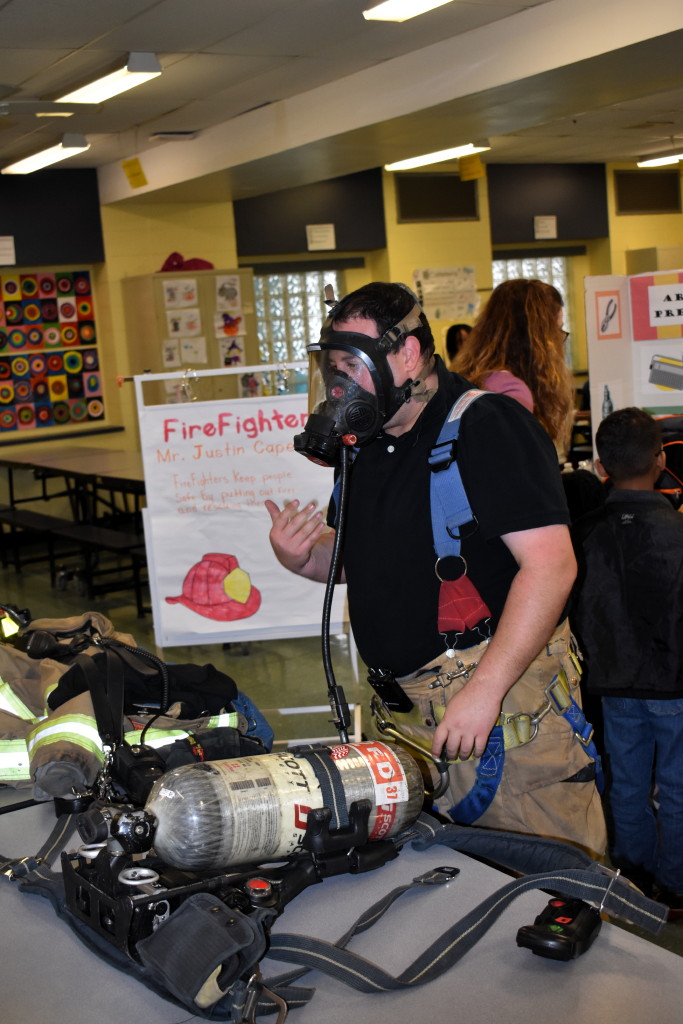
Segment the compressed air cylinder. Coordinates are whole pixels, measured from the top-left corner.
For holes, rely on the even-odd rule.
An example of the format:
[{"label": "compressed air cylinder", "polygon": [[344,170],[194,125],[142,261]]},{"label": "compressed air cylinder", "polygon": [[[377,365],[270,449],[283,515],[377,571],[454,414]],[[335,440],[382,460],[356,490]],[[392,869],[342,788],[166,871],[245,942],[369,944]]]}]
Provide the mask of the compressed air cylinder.
[{"label": "compressed air cylinder", "polygon": [[[156,820],[154,850],[167,864],[184,869],[223,869],[230,866],[285,858],[301,849],[309,811],[324,806],[322,791],[312,764],[304,757],[288,751],[180,766],[156,780],[146,806]],[[398,833],[416,819],[423,805],[423,780],[414,759],[402,749],[379,741],[333,746],[330,752],[343,786],[347,808],[355,801],[366,799],[372,804],[368,826],[369,838],[374,841]]]}]

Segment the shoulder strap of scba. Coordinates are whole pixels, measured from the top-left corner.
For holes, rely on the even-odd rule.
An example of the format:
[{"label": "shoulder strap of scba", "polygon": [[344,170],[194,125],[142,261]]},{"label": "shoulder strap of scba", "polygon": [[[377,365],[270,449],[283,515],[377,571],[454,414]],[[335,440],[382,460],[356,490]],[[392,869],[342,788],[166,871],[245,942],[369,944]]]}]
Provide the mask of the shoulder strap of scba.
[{"label": "shoulder strap of scba", "polygon": [[463,527],[474,520],[462,480],[457,460],[457,446],[462,416],[472,403],[487,393],[479,389],[469,389],[458,398],[452,407],[428,459],[431,470],[430,504],[434,547],[439,558],[459,555]]}]

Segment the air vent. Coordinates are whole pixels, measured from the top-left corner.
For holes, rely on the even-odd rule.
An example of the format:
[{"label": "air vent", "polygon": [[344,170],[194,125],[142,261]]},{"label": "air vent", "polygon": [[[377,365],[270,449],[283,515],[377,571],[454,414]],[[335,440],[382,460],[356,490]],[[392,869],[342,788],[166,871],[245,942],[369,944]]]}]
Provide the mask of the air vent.
[{"label": "air vent", "polygon": [[160,131],[149,134],[149,141],[189,141],[195,139],[199,133],[198,131]]}]

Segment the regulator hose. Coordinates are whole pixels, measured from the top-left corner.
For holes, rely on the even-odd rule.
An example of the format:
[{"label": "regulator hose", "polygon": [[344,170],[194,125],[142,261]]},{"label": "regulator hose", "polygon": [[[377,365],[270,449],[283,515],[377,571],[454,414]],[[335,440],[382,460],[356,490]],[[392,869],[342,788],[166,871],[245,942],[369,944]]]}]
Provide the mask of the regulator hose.
[{"label": "regulator hose", "polygon": [[351,719],[349,707],[342,687],[336,683],[332,664],[330,648],[330,622],[333,594],[340,567],[348,489],[349,449],[342,443],[340,454],[340,471],[336,529],[323,605],[322,626],[322,654],[323,666],[327,683],[329,701],[334,717],[333,722],[339,734],[340,742],[348,744],[348,731]]}]

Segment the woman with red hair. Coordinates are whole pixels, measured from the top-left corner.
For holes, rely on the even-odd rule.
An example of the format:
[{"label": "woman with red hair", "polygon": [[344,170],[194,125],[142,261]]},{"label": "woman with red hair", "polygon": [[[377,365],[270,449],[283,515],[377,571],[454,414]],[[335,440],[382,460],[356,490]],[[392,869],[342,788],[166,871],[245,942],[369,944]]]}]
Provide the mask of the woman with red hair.
[{"label": "woman with red hair", "polygon": [[502,283],[493,292],[456,357],[454,369],[482,389],[508,394],[532,411],[560,449],[569,441],[573,417],[573,385],[571,373],[566,363],[564,344],[567,336],[563,329],[563,299],[555,287],[536,279],[513,279]]}]

